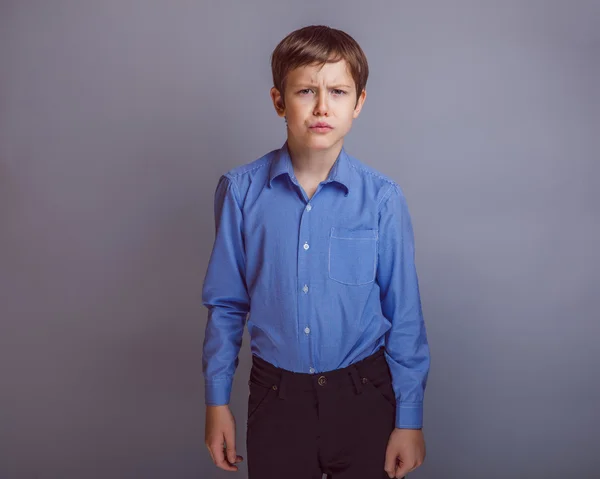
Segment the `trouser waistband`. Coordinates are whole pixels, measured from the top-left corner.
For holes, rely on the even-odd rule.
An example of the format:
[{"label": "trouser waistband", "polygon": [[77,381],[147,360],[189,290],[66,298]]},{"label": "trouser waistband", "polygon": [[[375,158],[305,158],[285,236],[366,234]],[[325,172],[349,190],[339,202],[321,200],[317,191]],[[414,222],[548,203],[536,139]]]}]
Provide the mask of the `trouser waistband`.
[{"label": "trouser waistband", "polygon": [[284,399],[289,393],[315,390],[318,388],[339,389],[352,386],[357,394],[361,394],[364,383],[368,380],[366,378],[390,374],[388,364],[384,354],[386,348],[382,346],[376,352],[365,358],[344,368],[314,374],[293,372],[273,365],[265,360],[255,355],[252,356],[252,366],[249,380],[265,387],[271,387],[278,390],[279,398]]}]

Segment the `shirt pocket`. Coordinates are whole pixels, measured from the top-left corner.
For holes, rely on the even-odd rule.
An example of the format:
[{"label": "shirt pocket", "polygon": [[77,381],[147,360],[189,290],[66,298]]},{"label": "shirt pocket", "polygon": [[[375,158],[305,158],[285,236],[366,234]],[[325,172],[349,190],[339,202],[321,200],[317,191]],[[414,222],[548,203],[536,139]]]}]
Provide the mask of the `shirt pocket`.
[{"label": "shirt pocket", "polygon": [[377,259],[378,229],[350,229],[332,226],[329,241],[329,257],[328,268],[329,278],[340,283],[348,285],[359,285],[371,283],[375,280]]}]

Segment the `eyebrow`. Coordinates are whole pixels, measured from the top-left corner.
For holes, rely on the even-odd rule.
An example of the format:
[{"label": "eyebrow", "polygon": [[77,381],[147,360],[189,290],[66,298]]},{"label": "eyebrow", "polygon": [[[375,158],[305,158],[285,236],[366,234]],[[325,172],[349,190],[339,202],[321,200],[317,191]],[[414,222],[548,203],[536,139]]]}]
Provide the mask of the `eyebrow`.
[{"label": "eyebrow", "polygon": [[[309,87],[311,88],[318,87],[318,85],[310,83],[296,83],[298,84],[293,84],[292,87],[296,88],[305,87]],[[335,89],[344,88],[351,89],[352,87],[348,85],[344,84],[339,84],[335,85],[331,85],[327,87],[330,88]]]}]

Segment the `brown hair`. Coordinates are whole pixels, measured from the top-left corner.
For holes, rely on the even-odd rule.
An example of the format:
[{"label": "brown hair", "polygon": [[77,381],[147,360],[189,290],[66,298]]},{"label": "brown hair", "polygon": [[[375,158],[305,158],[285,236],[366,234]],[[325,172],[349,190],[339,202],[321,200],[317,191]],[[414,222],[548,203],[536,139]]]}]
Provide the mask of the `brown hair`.
[{"label": "brown hair", "polygon": [[366,86],[369,70],[366,56],[360,46],[351,36],[344,32],[327,26],[315,25],[301,28],[289,34],[277,45],[271,56],[271,64],[274,86],[281,93],[283,101],[286,78],[289,72],[296,68],[316,63],[322,65],[326,63],[334,63],[343,59],[347,62],[356,87],[357,99]]}]

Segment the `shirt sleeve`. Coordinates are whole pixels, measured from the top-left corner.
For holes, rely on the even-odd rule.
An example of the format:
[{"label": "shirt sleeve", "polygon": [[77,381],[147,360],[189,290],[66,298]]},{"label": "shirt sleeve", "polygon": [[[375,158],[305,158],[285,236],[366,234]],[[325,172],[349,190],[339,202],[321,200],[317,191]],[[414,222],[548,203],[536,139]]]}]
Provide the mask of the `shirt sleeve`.
[{"label": "shirt sleeve", "polygon": [[202,302],[208,309],[208,320],[206,326],[202,357],[205,386],[205,405],[222,405],[229,404],[234,374],[240,361],[238,357],[241,346],[244,328],[250,304],[245,281],[246,262],[242,230],[243,217],[237,187],[229,177],[224,175],[219,180],[214,197],[215,240],[204,280],[202,294]]},{"label": "shirt sleeve", "polygon": [[377,281],[380,288],[380,297],[383,315],[391,322],[391,327],[385,338],[385,352],[390,368],[397,401],[396,420],[396,428],[422,429],[423,419],[423,402],[430,362],[430,354],[423,317],[415,261],[414,233],[406,201],[400,187],[394,184],[390,187],[381,203],[379,221],[379,251]]}]

